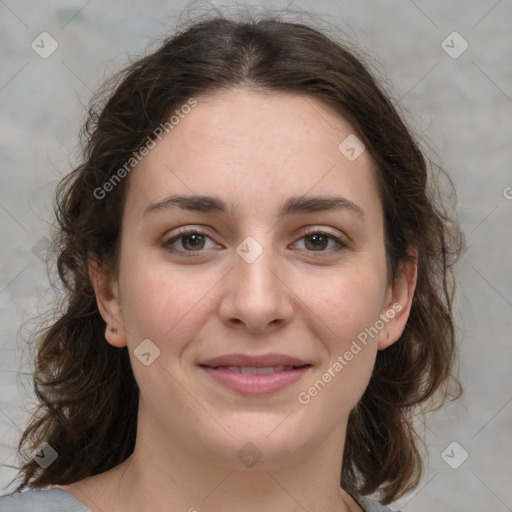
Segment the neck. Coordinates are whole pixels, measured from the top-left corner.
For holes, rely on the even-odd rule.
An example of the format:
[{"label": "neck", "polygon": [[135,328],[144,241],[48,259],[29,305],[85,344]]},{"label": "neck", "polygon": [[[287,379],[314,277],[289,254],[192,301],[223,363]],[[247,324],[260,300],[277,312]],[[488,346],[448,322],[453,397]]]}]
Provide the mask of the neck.
[{"label": "neck", "polygon": [[[341,465],[347,422],[320,439],[314,440],[299,449],[271,445],[268,438],[261,441],[263,454],[256,464],[244,465],[238,457],[227,458],[214,454],[182,432],[170,432],[150,422],[139,420],[136,444],[133,453],[126,461],[107,472],[61,488],[73,495],[93,511],[132,512],[147,510],[154,512],[184,511],[191,512],[217,512],[221,510],[243,510],[249,512],[299,512],[310,511],[335,512],[360,512],[361,508],[340,486]],[[246,443],[240,442],[240,448]]]},{"label": "neck", "polygon": [[176,510],[192,512],[212,512],[220,510],[244,510],[250,512],[272,512],[279,510],[290,512],[321,510],[327,512],[347,512],[359,509],[347,494],[340,490],[342,450],[332,450],[332,446],[342,446],[345,432],[336,431],[332,434],[336,439],[323,441],[316,446],[309,447],[307,452],[295,452],[273,460],[262,459],[250,467],[246,467],[238,461],[223,461],[205,456],[204,450],[177,443],[170,445],[168,437],[164,440],[157,430],[140,423],[134,454],[117,471],[116,500],[119,509],[128,512],[142,510],[163,511]]}]

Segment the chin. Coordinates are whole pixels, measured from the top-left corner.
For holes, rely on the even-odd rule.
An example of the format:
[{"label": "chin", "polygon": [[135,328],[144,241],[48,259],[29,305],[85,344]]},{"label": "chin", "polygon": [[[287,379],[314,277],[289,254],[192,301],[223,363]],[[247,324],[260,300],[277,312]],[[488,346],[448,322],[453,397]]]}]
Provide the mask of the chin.
[{"label": "chin", "polygon": [[295,453],[313,441],[314,435],[303,427],[299,428],[293,418],[294,414],[289,414],[291,410],[285,413],[276,414],[254,413],[237,413],[228,420],[218,420],[229,433],[221,429],[215,429],[215,435],[203,440],[206,449],[234,463],[237,469],[243,469],[243,464],[251,468],[251,463],[245,464],[244,459],[248,457],[254,461],[257,460],[258,468],[269,467],[275,467],[276,463],[283,462],[283,458]]}]

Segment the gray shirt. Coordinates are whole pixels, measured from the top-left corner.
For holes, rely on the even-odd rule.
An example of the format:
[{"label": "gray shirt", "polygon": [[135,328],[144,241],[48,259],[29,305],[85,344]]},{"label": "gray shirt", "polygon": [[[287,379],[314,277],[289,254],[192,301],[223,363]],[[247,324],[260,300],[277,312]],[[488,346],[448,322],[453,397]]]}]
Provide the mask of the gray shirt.
[{"label": "gray shirt", "polygon": [[[91,512],[91,510],[63,490],[54,488],[46,490],[30,490],[23,492],[0,497],[0,512]],[[359,499],[366,512],[393,512],[389,508],[367,498],[361,497]]]},{"label": "gray shirt", "polygon": [[29,490],[24,492],[11,494],[6,496],[0,497],[0,512],[91,512],[91,510],[77,500],[71,495],[60,489],[51,489],[47,490]]}]

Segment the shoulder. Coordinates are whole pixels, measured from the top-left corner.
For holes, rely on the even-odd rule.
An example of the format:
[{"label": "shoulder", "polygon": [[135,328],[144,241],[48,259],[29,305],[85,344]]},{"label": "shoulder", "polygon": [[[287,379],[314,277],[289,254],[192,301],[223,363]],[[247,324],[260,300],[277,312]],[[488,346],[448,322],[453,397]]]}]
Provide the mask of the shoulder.
[{"label": "shoulder", "polygon": [[46,490],[30,490],[11,494],[4,496],[0,496],[0,512],[91,512],[91,510],[63,490],[54,488]]},{"label": "shoulder", "polygon": [[[364,508],[364,512],[393,512],[391,509],[375,501],[365,497],[358,497],[359,502]],[[401,511],[396,511],[399,512]]]}]

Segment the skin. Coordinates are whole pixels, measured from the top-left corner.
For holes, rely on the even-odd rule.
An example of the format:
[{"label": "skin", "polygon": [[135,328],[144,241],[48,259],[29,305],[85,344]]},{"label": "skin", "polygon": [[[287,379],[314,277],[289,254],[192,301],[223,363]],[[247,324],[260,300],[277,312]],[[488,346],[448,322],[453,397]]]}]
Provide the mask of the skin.
[{"label": "skin", "polygon": [[[383,214],[368,150],[350,162],[337,147],[354,130],[345,120],[314,99],[298,94],[235,89],[197,98],[199,104],[150,152],[130,175],[122,226],[122,240],[118,273],[91,263],[90,272],[100,311],[107,324],[106,342],[118,347],[128,346],[134,372],[141,391],[136,447],[132,456],[114,470],[62,487],[94,511],[199,511],[242,510],[263,512],[284,511],[356,511],[361,509],[339,485],[347,418],[367,387],[377,354],[398,340],[407,322],[416,280],[416,265],[409,263],[394,283],[388,282],[384,244]],[[264,398],[242,396],[219,385],[197,365],[201,360],[231,353],[263,354],[280,353],[298,357],[313,365],[301,380]],[[298,402],[298,393],[308,390],[365,329],[371,326],[396,303],[402,306],[396,314],[306,406]],[[173,194],[214,195],[239,208],[233,219],[218,213],[193,212],[174,207],[143,214],[148,206]],[[360,216],[348,208],[277,217],[278,208],[289,196],[336,195],[354,202],[365,214]],[[143,339],[150,339],[160,350],[160,357],[146,367],[133,354]],[[207,233],[195,247],[187,237],[173,241],[174,254],[164,244],[184,225]],[[250,235],[264,251],[249,264],[235,250]],[[253,467],[245,467],[236,454],[250,440],[263,456]],[[348,245],[339,251],[334,241],[319,243],[303,233],[306,227],[344,239]]]}]

